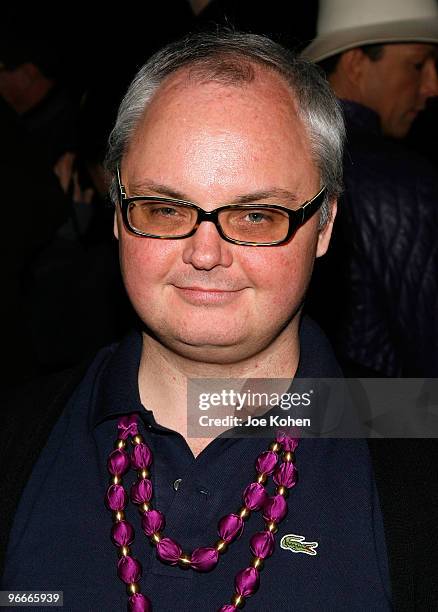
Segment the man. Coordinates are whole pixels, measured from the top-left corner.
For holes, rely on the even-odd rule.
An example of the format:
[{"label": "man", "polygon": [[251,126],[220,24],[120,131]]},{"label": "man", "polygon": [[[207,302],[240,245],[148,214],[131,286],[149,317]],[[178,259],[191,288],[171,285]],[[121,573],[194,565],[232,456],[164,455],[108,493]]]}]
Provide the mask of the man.
[{"label": "man", "polygon": [[[78,385],[66,378],[34,390],[32,406],[18,427],[5,417],[2,501],[6,514],[1,533],[6,550],[3,589],[63,590],[65,606],[71,610],[125,610],[127,584],[130,610],[236,610],[246,602],[253,610],[388,609],[402,601],[404,609],[438,600],[434,580],[426,570],[432,558],[434,518],[426,503],[436,489],[433,479],[413,492],[414,473],[431,478],[430,460],[420,445],[411,474],[402,466],[411,464],[412,445],[374,445],[371,458],[365,440],[302,440],[296,452],[301,482],[291,491],[287,516],[284,497],[297,479],[291,463],[295,440],[281,436],[262,457],[268,441],[258,437],[193,439],[187,427],[186,398],[188,378],[259,378],[338,377],[340,371],[322,334],[309,320],[301,321],[302,306],[315,258],[324,254],[328,246],[340,184],[343,126],[335,99],[317,71],[267,39],[247,34],[195,35],[158,53],[139,72],[123,101],[110,141],[107,165],[113,177],[112,194],[116,201],[115,233],[119,241],[121,266],[126,289],[141,321],[141,330],[99,354]],[[120,485],[128,466],[126,441],[131,437],[134,445],[132,462],[140,480],[130,492],[142,515],[141,521]],[[268,465],[280,450],[282,466],[275,474],[276,488],[267,500],[261,486],[275,467]],[[410,521],[414,498],[421,506],[414,514],[425,533]],[[400,457],[396,474],[391,469],[393,451]],[[103,502],[106,490],[107,505],[113,510],[112,538],[110,542],[111,517]],[[108,490],[106,464],[112,476]],[[136,476],[125,475],[126,487]],[[256,516],[261,507],[264,521]]]},{"label": "man", "polygon": [[[426,161],[396,141],[406,136],[415,118],[432,96],[438,95],[438,80],[435,67],[438,38],[438,5],[430,0],[412,1],[372,0],[356,3],[340,0],[328,0],[320,5],[317,39],[302,53],[324,68],[335,93],[341,99],[346,119],[348,144],[344,164],[345,192],[331,254],[321,267],[311,305],[312,312],[329,331],[341,358],[350,364],[351,372],[390,376],[437,376],[438,370],[438,251],[436,237],[438,226],[438,183],[435,170]],[[321,295],[328,295],[324,279],[335,271],[338,278],[337,291],[330,291],[331,302],[324,301],[324,313],[321,307]]]},{"label": "man", "polygon": [[[66,85],[72,74],[59,59],[60,48],[51,46],[34,22],[29,33],[24,14],[19,26],[4,15],[0,45],[0,120],[2,124],[3,152],[0,168],[2,182],[7,186],[2,198],[10,204],[5,212],[13,223],[20,225],[20,240],[14,231],[3,242],[4,284],[9,286],[7,311],[5,315],[9,323],[3,335],[3,347],[8,356],[8,365],[3,372],[5,383],[9,385],[20,383],[42,373],[58,371],[92,354],[101,346],[118,336],[116,303],[124,298],[120,286],[116,253],[109,245],[94,228],[105,220],[104,205],[99,205],[84,168],[83,156],[77,155],[78,139],[79,101]],[[38,166],[38,179],[32,179],[30,173]],[[29,347],[24,358],[22,351],[24,342]],[[109,210],[106,222],[112,224]],[[81,278],[80,289],[75,283]]]}]

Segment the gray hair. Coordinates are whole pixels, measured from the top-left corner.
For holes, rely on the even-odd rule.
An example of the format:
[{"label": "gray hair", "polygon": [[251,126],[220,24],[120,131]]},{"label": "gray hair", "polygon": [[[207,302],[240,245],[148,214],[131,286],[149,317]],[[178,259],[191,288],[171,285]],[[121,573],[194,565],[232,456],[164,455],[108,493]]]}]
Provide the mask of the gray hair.
[{"label": "gray hair", "polygon": [[249,82],[254,79],[254,65],[262,66],[280,75],[291,89],[296,100],[299,114],[308,131],[313,158],[320,172],[321,186],[326,186],[326,197],[320,213],[320,227],[324,226],[330,215],[329,202],[342,192],[342,157],[345,132],[342,112],[336,98],[319,68],[307,61],[298,57],[278,44],[263,36],[226,31],[215,33],[198,33],[189,35],[181,40],[170,44],[151,57],[134,78],[120,106],[115,125],[110,135],[105,165],[112,181],[110,194],[113,201],[117,201],[117,190],[115,182],[116,169],[120,164],[138,124],[152,98],[166,78],[182,68],[189,69],[189,76],[207,81],[217,81],[232,85]]}]

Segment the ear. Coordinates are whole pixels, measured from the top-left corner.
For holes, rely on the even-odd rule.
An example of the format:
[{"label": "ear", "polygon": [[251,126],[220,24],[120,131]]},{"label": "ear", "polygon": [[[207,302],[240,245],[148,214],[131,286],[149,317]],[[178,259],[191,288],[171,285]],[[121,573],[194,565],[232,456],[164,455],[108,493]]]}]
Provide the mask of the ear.
[{"label": "ear", "polygon": [[336,216],[337,210],[337,200],[333,200],[329,205],[329,212],[330,216],[325,226],[319,231],[316,252],[316,257],[320,257],[324,255],[327,251],[332,233],[334,221]]},{"label": "ear", "polygon": [[114,217],[113,232],[116,239],[119,240],[119,214],[117,205],[115,205]]},{"label": "ear", "polygon": [[369,62],[369,58],[363,52],[360,48],[354,48],[343,53],[339,61],[339,67],[342,71],[345,79],[346,77],[350,83],[356,87],[360,87],[361,81],[365,70]]},{"label": "ear", "polygon": [[328,77],[331,86],[338,98],[342,98],[361,103],[362,99],[369,75],[370,63],[370,59],[358,48],[354,48],[342,53],[334,71]]}]

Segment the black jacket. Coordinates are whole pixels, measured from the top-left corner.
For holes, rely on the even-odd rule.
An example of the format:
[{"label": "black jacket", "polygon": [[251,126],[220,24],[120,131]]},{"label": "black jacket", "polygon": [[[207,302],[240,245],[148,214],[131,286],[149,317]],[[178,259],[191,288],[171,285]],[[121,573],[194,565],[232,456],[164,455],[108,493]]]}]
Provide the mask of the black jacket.
[{"label": "black jacket", "polygon": [[383,137],[377,115],[369,109],[351,102],[343,102],[347,129],[347,144],[344,165],[345,192],[340,202],[332,243],[327,255],[318,262],[310,296],[309,311],[330,336],[342,364],[347,360],[385,376],[438,377],[438,175],[426,160],[406,149],[399,143]]}]

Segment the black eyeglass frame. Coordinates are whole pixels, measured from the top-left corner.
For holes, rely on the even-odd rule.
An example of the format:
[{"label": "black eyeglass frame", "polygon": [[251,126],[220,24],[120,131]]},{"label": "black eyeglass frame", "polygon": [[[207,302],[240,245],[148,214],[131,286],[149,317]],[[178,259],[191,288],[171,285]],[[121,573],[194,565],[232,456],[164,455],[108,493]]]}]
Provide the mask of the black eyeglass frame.
[{"label": "black eyeglass frame", "polygon": [[[127,197],[125,188],[121,182],[120,171],[118,166],[117,175],[119,201],[123,222],[127,231],[138,236],[165,240],[172,239],[176,240],[190,237],[195,234],[200,224],[204,221],[213,222],[221,238],[230,243],[245,246],[280,246],[288,242],[296,231],[310,219],[320,208],[324,202],[326,189],[325,185],[313,198],[303,203],[299,208],[292,210],[281,205],[269,204],[250,204],[228,205],[221,206],[211,211],[206,211],[192,202],[178,199],[155,196],[141,196]],[[246,210],[258,210],[262,208],[266,209],[279,210],[287,214],[289,221],[288,234],[282,240],[271,242],[256,242],[244,241],[231,238],[225,234],[219,222],[218,215],[222,210],[237,209]],[[197,211],[196,223],[190,232],[180,236],[161,236],[140,231],[132,226],[129,221],[128,208],[131,203],[138,200],[160,202],[186,206]]]}]

